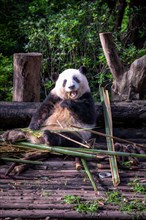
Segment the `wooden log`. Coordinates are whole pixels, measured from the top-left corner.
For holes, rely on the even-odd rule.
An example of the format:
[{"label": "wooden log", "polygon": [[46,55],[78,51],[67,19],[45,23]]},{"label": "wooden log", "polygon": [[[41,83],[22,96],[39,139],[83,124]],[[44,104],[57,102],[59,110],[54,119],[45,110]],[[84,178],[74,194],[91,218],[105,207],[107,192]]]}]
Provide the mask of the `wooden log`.
[{"label": "wooden log", "polygon": [[[115,211],[105,210],[99,210],[101,211],[94,213],[92,216],[91,213],[78,213],[80,212],[69,210],[71,211],[65,210],[49,210],[35,209],[29,210],[24,209],[18,210],[17,209],[11,210],[7,209],[9,210],[1,210],[0,216],[2,219],[7,218],[18,218],[27,219],[31,218],[35,219],[50,218],[61,219],[59,218],[66,219],[107,219],[131,219],[131,217],[135,216],[125,212],[121,212],[116,210]],[[142,213],[141,218],[141,219],[145,219],[146,217],[146,213]]]},{"label": "wooden log", "polygon": [[[32,116],[40,105],[41,105],[41,103],[21,102],[0,102],[0,129],[22,128],[27,127],[29,124]],[[117,126],[122,126],[124,125],[128,127],[137,127],[143,125],[146,121],[146,101],[132,101],[130,102],[112,102],[111,105],[112,115],[114,127]],[[103,111],[102,107],[100,103],[96,103],[97,122],[97,126],[103,126],[104,124],[104,120]]]},{"label": "wooden log", "polygon": [[14,101],[35,102],[40,101],[40,74],[41,62],[42,54],[40,53],[15,53],[14,56],[14,67],[13,86],[13,101]]},{"label": "wooden log", "polygon": [[36,103],[30,102],[0,102],[0,128],[2,129],[6,129],[19,128],[26,127],[29,125],[31,118],[33,114],[40,105],[40,103],[34,102]]}]

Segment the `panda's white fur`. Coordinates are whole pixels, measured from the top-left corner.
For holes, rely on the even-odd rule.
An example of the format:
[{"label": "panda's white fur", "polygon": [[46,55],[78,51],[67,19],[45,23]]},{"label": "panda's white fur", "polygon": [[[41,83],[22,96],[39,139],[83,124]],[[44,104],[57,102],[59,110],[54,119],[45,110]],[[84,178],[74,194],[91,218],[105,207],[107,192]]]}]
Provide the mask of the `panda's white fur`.
[{"label": "panda's white fur", "polygon": [[[75,99],[79,98],[80,97],[86,92],[90,92],[90,89],[86,76],[79,71],[80,70],[74,69],[68,69],[64,71],[63,71],[59,76],[56,82],[54,89],[53,88],[52,93],[56,94],[58,96],[63,99],[69,98],[69,94],[70,92],[75,91],[77,92],[75,96],[70,97],[70,98]],[[65,87],[62,86],[64,80],[67,80]],[[77,83],[74,79],[74,77],[78,77],[76,78],[80,81],[78,82]],[[74,89],[71,89],[71,86],[74,86]]]},{"label": "panda's white fur", "polygon": [[[75,99],[73,100],[80,98],[84,93],[89,92],[90,92],[90,89],[86,76],[76,69],[67,69],[60,74],[57,80],[54,88],[51,92],[51,93],[56,95],[62,99]],[[91,125],[88,125],[84,123],[82,123],[74,117],[74,116],[69,110],[65,108],[64,109],[60,106],[59,102],[55,107],[53,111],[53,114],[45,121],[43,125],[42,130],[61,130],[76,131],[75,126],[83,128],[91,129],[95,127],[95,124]],[[89,131],[78,131],[78,134],[86,141],[90,138],[91,134]],[[65,87],[63,87],[63,83],[65,79],[66,81],[67,79]],[[74,80],[74,77],[78,77],[77,78],[79,81]],[[71,87],[74,86],[72,90]],[[73,95],[69,95],[72,94],[73,92]]]}]

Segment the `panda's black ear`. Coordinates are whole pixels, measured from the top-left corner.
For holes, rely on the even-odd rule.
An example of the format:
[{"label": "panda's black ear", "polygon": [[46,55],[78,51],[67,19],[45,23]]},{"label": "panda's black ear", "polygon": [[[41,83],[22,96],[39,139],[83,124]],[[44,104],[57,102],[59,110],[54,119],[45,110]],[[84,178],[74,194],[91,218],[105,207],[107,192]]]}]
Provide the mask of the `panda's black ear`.
[{"label": "panda's black ear", "polygon": [[79,70],[82,74],[86,75],[87,71],[87,70],[85,66],[81,66],[79,69]]},{"label": "panda's black ear", "polygon": [[54,72],[51,76],[51,80],[54,82],[56,82],[59,76],[59,74],[55,73]]}]

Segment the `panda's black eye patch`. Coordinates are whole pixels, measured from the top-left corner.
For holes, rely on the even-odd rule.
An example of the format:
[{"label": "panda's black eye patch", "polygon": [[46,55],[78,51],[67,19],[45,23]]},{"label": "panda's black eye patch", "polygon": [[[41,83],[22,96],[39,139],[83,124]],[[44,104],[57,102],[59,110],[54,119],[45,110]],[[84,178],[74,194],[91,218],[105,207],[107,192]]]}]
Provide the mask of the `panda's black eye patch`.
[{"label": "panda's black eye patch", "polygon": [[63,87],[65,87],[67,82],[66,78],[63,82]]},{"label": "panda's black eye patch", "polygon": [[80,80],[75,76],[73,76],[73,80],[77,82],[78,83],[80,83]]}]

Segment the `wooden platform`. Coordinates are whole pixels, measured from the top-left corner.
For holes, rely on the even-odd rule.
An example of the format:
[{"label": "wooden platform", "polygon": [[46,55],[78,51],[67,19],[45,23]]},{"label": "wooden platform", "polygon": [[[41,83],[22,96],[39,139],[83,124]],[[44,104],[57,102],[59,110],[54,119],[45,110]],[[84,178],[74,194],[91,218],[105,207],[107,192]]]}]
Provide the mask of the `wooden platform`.
[{"label": "wooden platform", "polygon": [[[134,170],[129,170],[119,169],[120,175],[121,183],[117,188],[113,187],[111,176],[105,178],[104,175],[110,174],[110,170],[108,162],[87,161],[93,176],[99,193],[95,193],[89,180],[84,170],[76,171],[74,158],[66,156],[51,156],[45,161],[45,165],[36,165],[30,168],[19,176],[15,176],[11,173],[10,176],[4,176],[11,164],[2,162],[0,165],[0,219],[4,219],[8,220],[13,219],[77,219],[132,219],[136,218],[139,219],[146,219],[146,213],[140,210],[134,209],[131,211],[121,211],[121,204],[111,202],[107,202],[107,192],[112,192],[110,193],[118,192],[125,202],[122,204],[130,204],[131,201],[139,201],[141,205],[146,206],[146,191],[143,193],[139,192],[135,193],[132,187],[129,183],[133,183],[136,181],[146,188],[146,162],[143,162],[139,165],[142,167]],[[90,209],[86,212],[80,209],[77,204],[67,204],[66,197],[71,197],[71,195],[80,197],[80,203],[89,206],[96,202],[98,206],[96,211],[90,213]],[[104,169],[99,168],[104,165]]]}]

